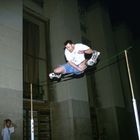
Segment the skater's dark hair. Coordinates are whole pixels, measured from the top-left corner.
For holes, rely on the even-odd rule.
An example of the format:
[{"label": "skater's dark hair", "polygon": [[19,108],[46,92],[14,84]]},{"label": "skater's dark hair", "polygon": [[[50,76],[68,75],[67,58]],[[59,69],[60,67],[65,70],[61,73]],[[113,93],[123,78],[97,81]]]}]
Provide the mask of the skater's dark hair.
[{"label": "skater's dark hair", "polygon": [[73,44],[72,40],[68,40],[64,42],[64,46],[66,46],[69,42],[69,44]]}]

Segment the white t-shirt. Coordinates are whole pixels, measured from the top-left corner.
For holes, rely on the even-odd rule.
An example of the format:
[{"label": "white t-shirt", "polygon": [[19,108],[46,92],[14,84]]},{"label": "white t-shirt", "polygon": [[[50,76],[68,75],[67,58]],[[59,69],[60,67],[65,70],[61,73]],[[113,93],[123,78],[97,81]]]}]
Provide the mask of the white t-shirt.
[{"label": "white t-shirt", "polygon": [[84,54],[79,54],[78,52],[82,50],[86,50],[90,48],[88,46],[81,43],[76,43],[78,44],[75,44],[74,50],[71,52],[69,52],[66,48],[65,51],[65,56],[67,61],[71,61],[75,64],[78,65],[85,60]]},{"label": "white t-shirt", "polygon": [[14,131],[14,127],[11,127],[9,128],[6,127],[2,129],[2,134],[3,140],[10,140],[10,137],[11,133],[15,132]]}]

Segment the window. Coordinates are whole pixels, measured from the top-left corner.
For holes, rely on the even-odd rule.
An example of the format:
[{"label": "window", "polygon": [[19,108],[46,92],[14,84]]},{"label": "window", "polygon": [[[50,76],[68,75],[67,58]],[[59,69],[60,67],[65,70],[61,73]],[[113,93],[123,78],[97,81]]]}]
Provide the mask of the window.
[{"label": "window", "polygon": [[40,19],[37,17],[28,13],[24,12],[23,27],[23,54],[24,52],[23,59],[23,75],[24,83],[23,87],[24,91],[24,98],[30,98],[30,83],[32,83],[33,87],[33,99],[40,100],[48,100],[47,91],[47,48],[47,38],[49,37],[46,37],[47,27],[47,21]]}]

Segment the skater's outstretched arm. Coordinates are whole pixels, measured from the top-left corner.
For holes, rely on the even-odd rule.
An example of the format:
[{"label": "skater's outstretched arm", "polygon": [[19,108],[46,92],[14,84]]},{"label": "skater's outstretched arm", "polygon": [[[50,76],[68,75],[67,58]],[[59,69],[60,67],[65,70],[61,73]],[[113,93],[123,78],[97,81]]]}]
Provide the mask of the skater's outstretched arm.
[{"label": "skater's outstretched arm", "polygon": [[90,48],[86,50],[79,50],[78,53],[81,54],[92,54],[93,52],[94,51]]}]

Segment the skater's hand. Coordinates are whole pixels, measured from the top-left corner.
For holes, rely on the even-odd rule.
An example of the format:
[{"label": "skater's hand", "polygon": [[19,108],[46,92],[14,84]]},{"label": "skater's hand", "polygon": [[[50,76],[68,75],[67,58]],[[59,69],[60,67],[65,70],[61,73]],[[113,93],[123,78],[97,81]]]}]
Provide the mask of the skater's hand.
[{"label": "skater's hand", "polygon": [[84,64],[80,64],[79,67],[79,71],[83,71],[88,67]]},{"label": "skater's hand", "polygon": [[78,66],[73,63],[74,62],[69,61],[68,63],[79,71],[82,72],[87,68],[87,67],[84,62],[82,63]]}]

